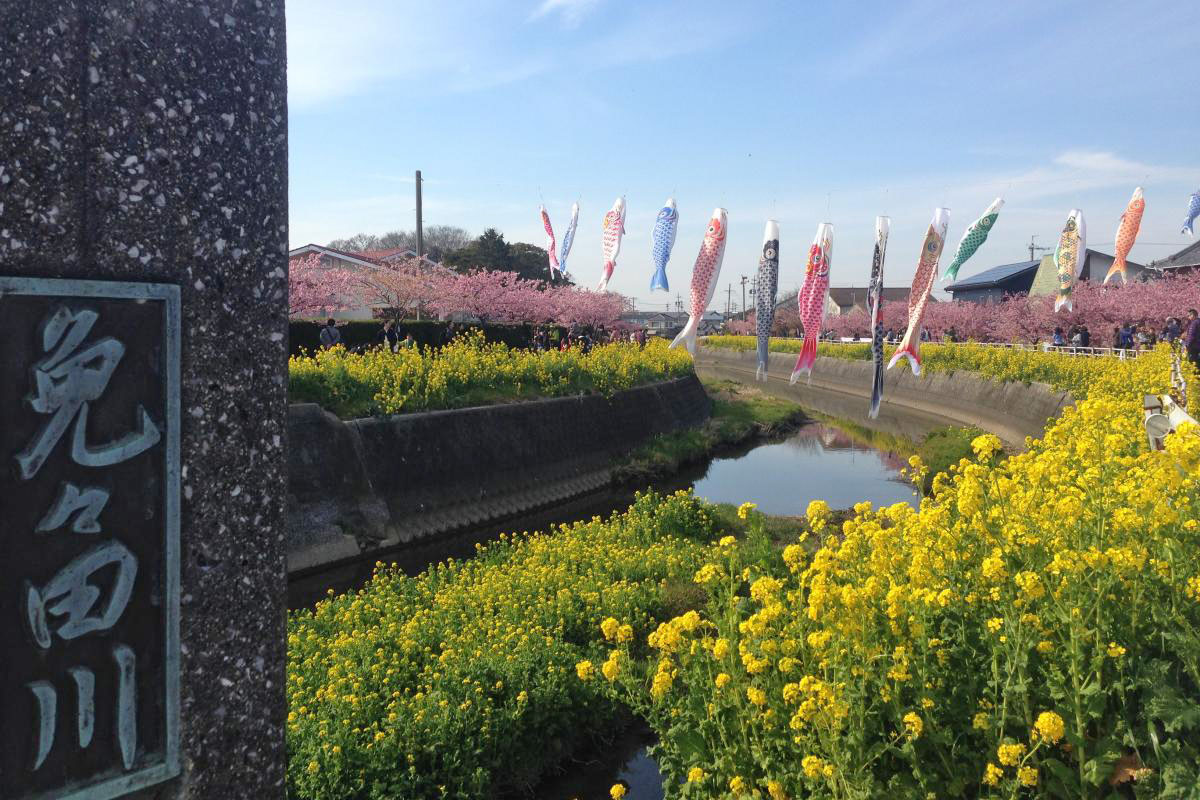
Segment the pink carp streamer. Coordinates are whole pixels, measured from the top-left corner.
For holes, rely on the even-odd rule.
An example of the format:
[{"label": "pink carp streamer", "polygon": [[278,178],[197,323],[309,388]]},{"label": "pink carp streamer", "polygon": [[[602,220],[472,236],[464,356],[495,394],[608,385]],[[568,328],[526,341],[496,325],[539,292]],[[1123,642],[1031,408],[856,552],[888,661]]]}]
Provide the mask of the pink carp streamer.
[{"label": "pink carp streamer", "polygon": [[539,209],[543,225],[548,237],[546,248],[548,252],[548,257],[551,281],[555,278],[556,273],[561,275],[558,258],[556,254],[556,240],[548,213],[544,206],[540,206]]},{"label": "pink carp streamer", "polygon": [[598,285],[598,291],[605,291],[614,271],[622,240],[625,230],[626,211],[624,197],[616,200],[611,210],[605,214],[603,221],[602,242],[602,250],[604,259],[602,277]]},{"label": "pink carp streamer", "polygon": [[914,374],[920,376],[921,370],[919,349],[923,317],[936,276],[938,264],[943,250],[949,221],[949,209],[937,208],[925,237],[918,266],[911,286],[909,304],[908,327],[900,345],[888,363],[888,369],[895,365],[901,357],[907,358]]},{"label": "pink carp streamer", "polygon": [[825,315],[829,283],[833,228],[831,223],[820,223],[809,253],[804,282],[798,294],[799,313],[804,330],[804,342],[789,380],[794,385],[802,372],[810,377],[817,355],[817,348]]},{"label": "pink carp streamer", "polygon": [[1127,257],[1135,242],[1145,208],[1145,204],[1142,187],[1137,187],[1134,192],[1126,210],[1122,215],[1116,236],[1115,249],[1115,258],[1104,279],[1105,284],[1116,275],[1120,275],[1123,284],[1127,282],[1126,269]]},{"label": "pink carp streamer", "polygon": [[690,295],[690,317],[684,328],[671,343],[670,347],[673,348],[682,343],[691,355],[695,356],[695,347],[699,325],[716,289],[724,254],[726,242],[727,212],[722,208],[716,208],[713,213],[709,223],[693,270]]}]

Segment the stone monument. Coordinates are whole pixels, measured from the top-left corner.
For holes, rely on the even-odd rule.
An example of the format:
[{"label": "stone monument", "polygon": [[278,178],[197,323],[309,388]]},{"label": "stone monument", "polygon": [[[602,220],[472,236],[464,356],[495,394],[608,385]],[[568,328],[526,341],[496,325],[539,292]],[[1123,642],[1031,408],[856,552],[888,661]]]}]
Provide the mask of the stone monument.
[{"label": "stone monument", "polygon": [[285,26],[282,0],[0,0],[0,464],[0,796],[6,800],[153,798],[283,798],[286,575],[282,521],[285,492],[287,237]]}]

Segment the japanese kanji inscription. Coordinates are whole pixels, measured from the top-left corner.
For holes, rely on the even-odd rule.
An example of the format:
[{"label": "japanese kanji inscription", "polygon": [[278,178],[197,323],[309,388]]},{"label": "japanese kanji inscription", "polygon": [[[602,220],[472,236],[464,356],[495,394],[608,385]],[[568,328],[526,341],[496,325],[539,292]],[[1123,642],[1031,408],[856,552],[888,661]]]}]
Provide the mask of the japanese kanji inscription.
[{"label": "japanese kanji inscription", "polygon": [[179,422],[180,307],[178,287],[152,284],[0,277],[0,459],[8,465],[0,471],[0,642],[0,796],[6,800],[108,800],[169,779],[179,773]]}]

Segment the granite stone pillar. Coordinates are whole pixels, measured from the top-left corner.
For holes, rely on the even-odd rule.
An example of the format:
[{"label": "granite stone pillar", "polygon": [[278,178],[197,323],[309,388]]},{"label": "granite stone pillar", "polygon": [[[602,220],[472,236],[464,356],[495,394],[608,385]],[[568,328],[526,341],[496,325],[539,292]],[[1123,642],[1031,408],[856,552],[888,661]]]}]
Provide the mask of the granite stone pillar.
[{"label": "granite stone pillar", "polygon": [[284,0],[0,0],[0,653],[0,797],[283,798],[285,762],[285,569],[282,520],[286,485],[287,122]]}]

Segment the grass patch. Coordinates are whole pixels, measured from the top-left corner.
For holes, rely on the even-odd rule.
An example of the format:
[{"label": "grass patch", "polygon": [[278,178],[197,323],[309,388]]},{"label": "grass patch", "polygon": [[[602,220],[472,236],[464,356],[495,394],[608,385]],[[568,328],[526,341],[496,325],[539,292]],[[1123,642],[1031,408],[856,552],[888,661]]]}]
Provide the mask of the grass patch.
[{"label": "grass patch", "polygon": [[757,388],[726,380],[704,381],[705,388],[713,401],[712,416],[700,427],[656,436],[633,452],[625,463],[614,469],[614,483],[633,484],[656,480],[676,473],[684,466],[704,459],[723,448],[746,442],[757,437],[774,436],[789,432],[810,419],[800,406],[792,402],[767,395]]}]

